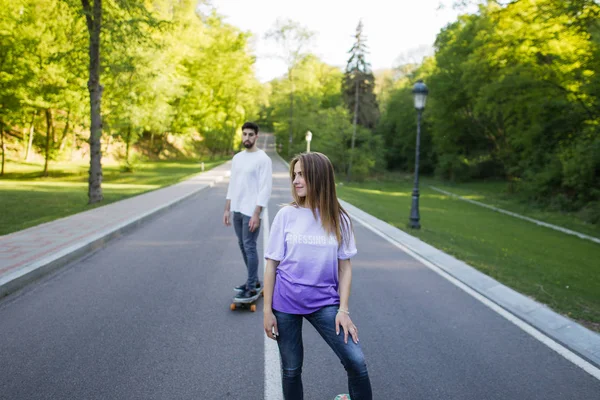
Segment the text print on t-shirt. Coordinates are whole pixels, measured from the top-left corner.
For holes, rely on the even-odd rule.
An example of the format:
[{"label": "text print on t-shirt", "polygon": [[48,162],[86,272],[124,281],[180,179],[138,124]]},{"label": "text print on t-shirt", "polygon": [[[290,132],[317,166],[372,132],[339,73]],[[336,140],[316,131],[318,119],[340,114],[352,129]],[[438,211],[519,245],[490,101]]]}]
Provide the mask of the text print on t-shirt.
[{"label": "text print on t-shirt", "polygon": [[329,236],[321,235],[307,235],[287,233],[286,238],[286,242],[291,245],[300,244],[304,244],[322,246],[334,245],[338,245],[337,239],[334,235]]}]

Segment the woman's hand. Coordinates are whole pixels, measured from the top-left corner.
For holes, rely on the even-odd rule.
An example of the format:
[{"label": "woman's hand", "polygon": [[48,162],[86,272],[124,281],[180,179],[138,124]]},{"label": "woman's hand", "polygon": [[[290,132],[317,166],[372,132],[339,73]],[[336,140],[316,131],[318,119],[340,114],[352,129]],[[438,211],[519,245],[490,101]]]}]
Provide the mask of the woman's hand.
[{"label": "woman's hand", "polygon": [[265,311],[264,314],[264,326],[265,334],[270,338],[274,340],[276,340],[278,335],[277,321],[272,311]]},{"label": "woman's hand", "polygon": [[351,320],[348,314],[340,311],[338,311],[335,321],[336,329],[336,334],[340,334],[340,325],[344,331],[344,342],[348,344],[348,334],[350,334],[354,343],[358,343],[359,339],[358,338],[358,330]]}]

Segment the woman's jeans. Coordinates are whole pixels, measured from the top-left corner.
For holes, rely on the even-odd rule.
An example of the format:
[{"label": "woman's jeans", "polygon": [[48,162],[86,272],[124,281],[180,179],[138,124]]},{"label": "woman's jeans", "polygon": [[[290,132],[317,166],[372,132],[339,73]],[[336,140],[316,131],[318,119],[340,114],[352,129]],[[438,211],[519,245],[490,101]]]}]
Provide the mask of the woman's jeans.
[{"label": "woman's jeans", "polygon": [[253,289],[258,281],[258,267],[257,240],[260,229],[258,228],[253,232],[249,232],[249,222],[251,217],[245,215],[238,212],[233,212],[233,224],[234,228],[242,254],[244,262],[247,268],[247,281],[246,285],[247,289]]},{"label": "woman's jeans", "polygon": [[370,381],[363,353],[359,344],[354,343],[348,334],[348,343],[344,343],[344,331],[340,326],[340,335],[336,334],[335,322],[338,306],[334,305],[325,307],[311,314],[303,315],[289,314],[273,310],[277,323],[279,335],[277,339],[282,365],[282,378],[283,392],[285,400],[303,400],[303,388],[301,376],[303,361],[302,323],[304,317],[311,323],[339,358],[347,372],[349,393],[352,400],[372,400],[372,395]]}]

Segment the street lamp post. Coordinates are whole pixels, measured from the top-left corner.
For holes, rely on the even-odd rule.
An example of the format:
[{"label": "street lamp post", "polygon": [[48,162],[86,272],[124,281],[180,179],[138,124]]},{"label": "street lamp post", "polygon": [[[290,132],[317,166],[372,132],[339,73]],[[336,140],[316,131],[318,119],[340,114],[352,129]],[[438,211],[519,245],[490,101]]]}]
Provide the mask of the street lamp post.
[{"label": "street lamp post", "polygon": [[307,153],[310,153],[310,145],[312,138],[312,132],[307,130],[305,138],[307,143]]},{"label": "street lamp post", "polygon": [[419,168],[420,146],[421,116],[425,106],[428,93],[428,89],[421,79],[414,86],[412,93],[414,94],[414,104],[418,114],[417,123],[416,149],[415,160],[415,172],[414,185],[412,195],[412,201],[409,226],[414,229],[420,229],[419,200]]}]

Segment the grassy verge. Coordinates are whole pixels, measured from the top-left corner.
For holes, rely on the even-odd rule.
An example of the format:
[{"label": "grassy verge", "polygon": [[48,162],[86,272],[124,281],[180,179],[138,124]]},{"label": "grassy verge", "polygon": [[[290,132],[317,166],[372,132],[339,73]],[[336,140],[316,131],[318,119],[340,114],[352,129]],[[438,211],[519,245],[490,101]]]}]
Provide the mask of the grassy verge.
[{"label": "grassy verge", "polygon": [[[379,218],[462,260],[506,285],[518,291],[595,330],[600,332],[600,245],[492,211],[431,190],[426,184],[422,185],[420,204],[422,230],[412,231],[406,227],[410,210],[412,183],[406,180],[398,182],[370,182],[358,185],[341,185],[338,189],[338,195],[343,199]],[[464,193],[456,188],[445,187],[458,194],[473,194],[476,188],[466,188]],[[488,188],[487,199],[493,198],[493,190]],[[504,208],[510,209],[505,201]]]},{"label": "grassy verge", "polygon": [[524,215],[536,219],[585,234],[600,238],[600,225],[593,225],[582,220],[577,213],[569,213],[543,210],[525,201],[518,200],[514,195],[510,195],[507,190],[508,183],[504,182],[482,182],[453,184],[430,179],[425,179],[423,185],[430,185],[466,198],[509,211]]},{"label": "grassy verge", "polygon": [[[53,163],[48,177],[41,177],[42,166],[38,164],[13,162],[8,161],[6,170],[10,172],[0,179],[0,236],[113,202],[176,183],[201,171],[200,163],[191,161],[139,163],[133,172],[122,173],[118,164],[103,166],[103,186],[104,201],[100,204],[88,205],[87,184],[89,164]],[[224,159],[205,162],[205,171],[223,163]]]}]

